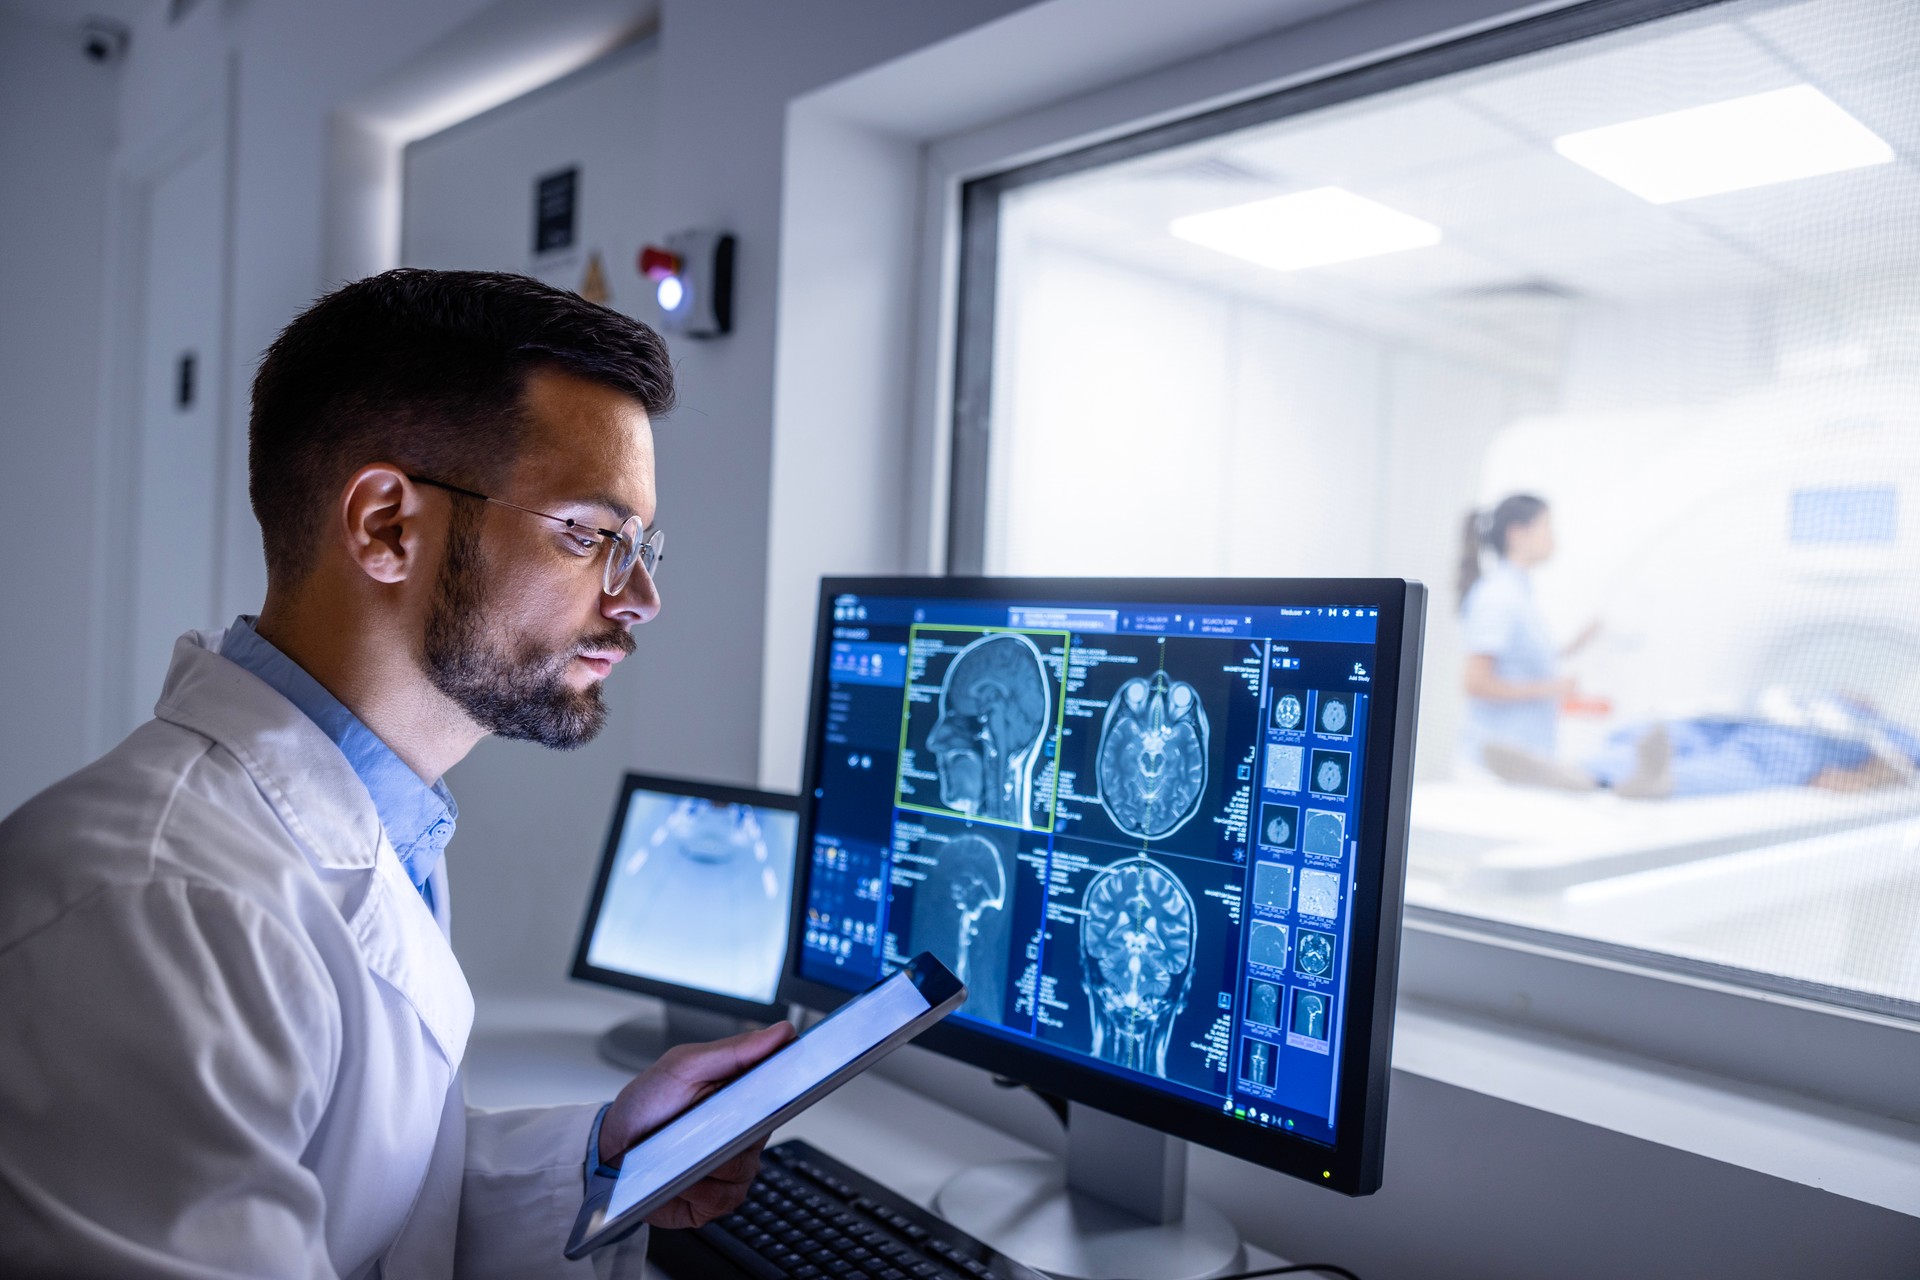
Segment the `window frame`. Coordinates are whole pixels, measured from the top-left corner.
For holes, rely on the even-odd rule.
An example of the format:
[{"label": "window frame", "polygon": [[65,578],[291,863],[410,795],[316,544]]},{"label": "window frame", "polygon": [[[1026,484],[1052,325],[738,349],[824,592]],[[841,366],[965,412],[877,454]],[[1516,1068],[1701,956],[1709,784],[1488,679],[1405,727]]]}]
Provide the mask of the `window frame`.
[{"label": "window frame", "polygon": [[[1400,980],[1407,1005],[1537,1031],[1833,1106],[1911,1122],[1920,1120],[1912,1080],[1920,1077],[1920,1006],[1865,993],[1409,904]],[[1000,200],[1023,187],[1258,124],[1300,115],[1668,18],[1713,9],[1729,0],[1590,0],[1544,12],[1524,10],[1476,31],[1307,73],[1285,86],[1197,110],[1163,111],[1159,120],[1043,139],[1003,127],[932,146],[923,154],[922,403],[934,411],[933,498],[940,501],[928,539],[931,562],[953,575],[982,573],[986,536]]]}]

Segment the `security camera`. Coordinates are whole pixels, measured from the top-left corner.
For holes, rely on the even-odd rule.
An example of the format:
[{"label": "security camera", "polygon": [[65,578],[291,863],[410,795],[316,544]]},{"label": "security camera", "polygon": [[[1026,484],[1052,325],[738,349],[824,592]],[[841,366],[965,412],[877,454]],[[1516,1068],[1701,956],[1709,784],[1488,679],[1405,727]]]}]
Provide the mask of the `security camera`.
[{"label": "security camera", "polygon": [[81,50],[90,61],[99,64],[112,64],[124,57],[130,42],[130,30],[122,23],[106,18],[92,17],[85,20],[80,26]]}]

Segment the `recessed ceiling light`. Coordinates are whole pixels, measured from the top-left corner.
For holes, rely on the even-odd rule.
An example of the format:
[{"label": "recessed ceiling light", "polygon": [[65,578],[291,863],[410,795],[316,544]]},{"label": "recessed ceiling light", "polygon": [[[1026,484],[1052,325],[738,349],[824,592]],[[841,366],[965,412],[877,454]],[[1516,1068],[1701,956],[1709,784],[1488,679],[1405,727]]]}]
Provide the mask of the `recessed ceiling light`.
[{"label": "recessed ceiling light", "polygon": [[1437,226],[1342,189],[1330,186],[1176,218],[1168,226],[1175,237],[1277,270],[1288,271],[1377,256],[1439,243],[1442,233]]},{"label": "recessed ceiling light", "polygon": [[1651,202],[1663,204],[1889,162],[1894,154],[1890,146],[1813,86],[1804,84],[1562,136],[1553,142],[1557,153]]}]

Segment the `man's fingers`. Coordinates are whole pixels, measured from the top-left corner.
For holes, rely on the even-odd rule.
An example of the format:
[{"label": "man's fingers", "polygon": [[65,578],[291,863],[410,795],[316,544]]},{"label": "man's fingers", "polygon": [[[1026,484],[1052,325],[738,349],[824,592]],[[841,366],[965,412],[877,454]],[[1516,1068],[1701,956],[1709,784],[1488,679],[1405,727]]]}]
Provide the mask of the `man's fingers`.
[{"label": "man's fingers", "polygon": [[782,1021],[768,1027],[709,1042],[676,1046],[661,1057],[658,1066],[680,1080],[693,1084],[711,1084],[723,1082],[770,1056],[795,1038],[796,1033],[791,1023]]}]

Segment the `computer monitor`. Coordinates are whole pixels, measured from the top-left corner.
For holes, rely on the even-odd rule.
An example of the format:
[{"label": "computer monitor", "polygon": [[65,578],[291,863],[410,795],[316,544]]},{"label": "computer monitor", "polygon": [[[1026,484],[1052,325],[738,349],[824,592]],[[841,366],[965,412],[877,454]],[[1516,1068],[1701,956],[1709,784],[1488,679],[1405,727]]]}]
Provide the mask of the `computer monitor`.
[{"label": "computer monitor", "polygon": [[919,1043],[1070,1100],[1356,1196],[1380,1186],[1425,588],[1401,580],[827,579],[820,595],[786,996],[830,1008],[923,948],[939,956],[969,984],[966,1004]]},{"label": "computer monitor", "polygon": [[767,792],[630,773],[623,778],[571,971],[575,978],[657,996],[675,1005],[764,1022],[785,1015],[776,993],[786,955],[797,826],[794,797]]}]

